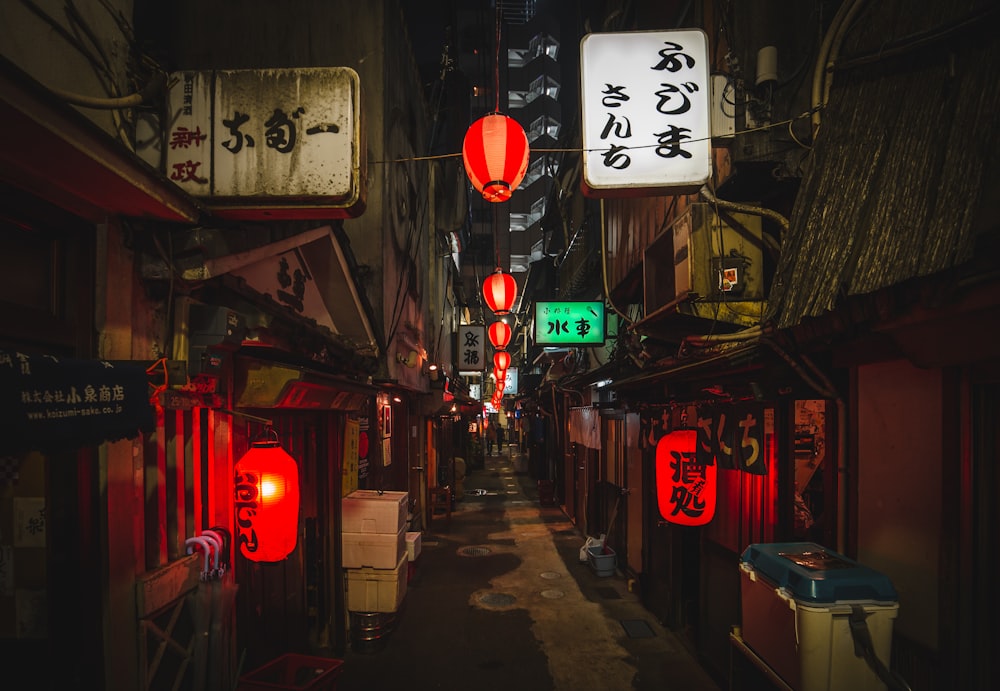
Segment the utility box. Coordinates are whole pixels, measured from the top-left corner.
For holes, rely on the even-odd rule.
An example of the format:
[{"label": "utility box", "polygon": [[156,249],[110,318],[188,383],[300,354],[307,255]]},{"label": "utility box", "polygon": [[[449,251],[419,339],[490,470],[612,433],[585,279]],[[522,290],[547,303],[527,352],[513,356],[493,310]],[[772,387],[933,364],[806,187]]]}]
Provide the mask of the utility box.
[{"label": "utility box", "polygon": [[855,654],[855,644],[851,629],[852,614],[867,626],[873,650],[885,667],[889,669],[894,620],[898,613],[898,596],[888,577],[813,542],[751,544],[741,555],[741,630],[744,643],[796,691],[832,691],[842,689],[853,691],[884,691],[886,686],[863,658]]},{"label": "utility box", "polygon": [[408,493],[395,491],[357,490],[342,499],[342,531],[353,533],[381,533],[394,535],[404,528],[408,512]]}]

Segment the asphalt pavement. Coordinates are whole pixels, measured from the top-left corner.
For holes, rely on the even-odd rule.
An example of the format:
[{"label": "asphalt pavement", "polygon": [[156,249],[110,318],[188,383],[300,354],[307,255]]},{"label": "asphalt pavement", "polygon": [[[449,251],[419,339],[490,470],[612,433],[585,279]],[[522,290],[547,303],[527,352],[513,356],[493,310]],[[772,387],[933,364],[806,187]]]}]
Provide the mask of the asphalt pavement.
[{"label": "asphalt pavement", "polygon": [[407,579],[403,602],[396,613],[351,613],[350,647],[334,687],[339,691],[408,690],[475,691],[615,691],[634,690],[721,691],[677,636],[660,625],[630,589],[621,572],[601,563],[599,570],[579,558],[585,538],[558,506],[541,506],[534,479],[516,471],[506,455],[487,458],[484,467],[467,471],[463,496],[456,500],[449,520],[439,515],[422,534],[420,553]]}]

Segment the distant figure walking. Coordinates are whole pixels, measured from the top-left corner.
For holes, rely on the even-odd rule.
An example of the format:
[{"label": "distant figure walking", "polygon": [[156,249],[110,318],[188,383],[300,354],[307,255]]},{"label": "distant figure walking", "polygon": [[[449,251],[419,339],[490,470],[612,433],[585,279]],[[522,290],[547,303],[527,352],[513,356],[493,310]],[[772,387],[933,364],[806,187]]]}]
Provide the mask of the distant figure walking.
[{"label": "distant figure walking", "polygon": [[486,432],[487,448],[487,455],[492,456],[493,455],[493,448],[497,441],[497,427],[495,423],[488,425]]},{"label": "distant figure walking", "polygon": [[505,431],[501,425],[497,424],[496,427],[497,447],[497,451],[498,455],[503,455]]}]

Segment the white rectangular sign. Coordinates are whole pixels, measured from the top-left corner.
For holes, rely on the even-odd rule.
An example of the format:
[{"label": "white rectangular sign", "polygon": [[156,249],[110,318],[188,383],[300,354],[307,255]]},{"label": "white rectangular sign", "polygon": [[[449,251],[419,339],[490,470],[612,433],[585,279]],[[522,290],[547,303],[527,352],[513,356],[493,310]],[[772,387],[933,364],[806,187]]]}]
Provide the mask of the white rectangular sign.
[{"label": "white rectangular sign", "polygon": [[355,216],[363,210],[361,163],[360,83],[357,73],[349,67],[185,72],[172,75],[173,85],[167,98],[171,118],[166,143],[166,176],[194,196],[228,203],[232,207],[249,206],[258,209],[311,206],[345,210],[335,217]]},{"label": "white rectangular sign", "polygon": [[485,342],[486,344],[485,327],[481,325],[463,325],[458,330],[456,336],[457,341],[455,350],[458,358],[458,367],[460,371],[483,371],[487,366]]},{"label": "white rectangular sign", "polygon": [[581,90],[584,158],[584,190],[589,196],[606,197],[651,195],[665,193],[687,193],[697,190],[710,178],[712,161],[711,151],[710,78],[707,36],[702,29],[643,31],[587,34],[581,41]]}]

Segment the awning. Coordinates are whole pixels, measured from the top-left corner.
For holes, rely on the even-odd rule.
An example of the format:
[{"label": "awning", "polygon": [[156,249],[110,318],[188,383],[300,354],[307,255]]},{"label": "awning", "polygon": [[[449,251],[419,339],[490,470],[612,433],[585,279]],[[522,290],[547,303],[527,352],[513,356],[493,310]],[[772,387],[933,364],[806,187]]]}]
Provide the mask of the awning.
[{"label": "awning", "polygon": [[327,372],[292,361],[290,355],[265,348],[244,346],[235,358],[234,377],[234,404],[235,408],[262,409],[274,408],[281,409],[320,410],[353,412],[362,411],[377,392],[376,387]]},{"label": "awning", "polygon": [[285,311],[288,315],[312,321],[318,326],[326,329],[358,354],[373,357],[377,356],[379,348],[363,297],[355,282],[346,252],[331,226],[325,225],[255,248],[222,256],[204,258],[200,264],[185,269],[182,275],[186,280],[201,281],[226,275],[239,279],[256,294],[266,297],[269,303]]},{"label": "awning", "polygon": [[113,215],[179,222],[196,222],[203,214],[202,207],[167,178],[74,109],[54,97],[15,65],[0,56],[0,166],[0,179],[58,205],[92,222],[100,222]]}]

